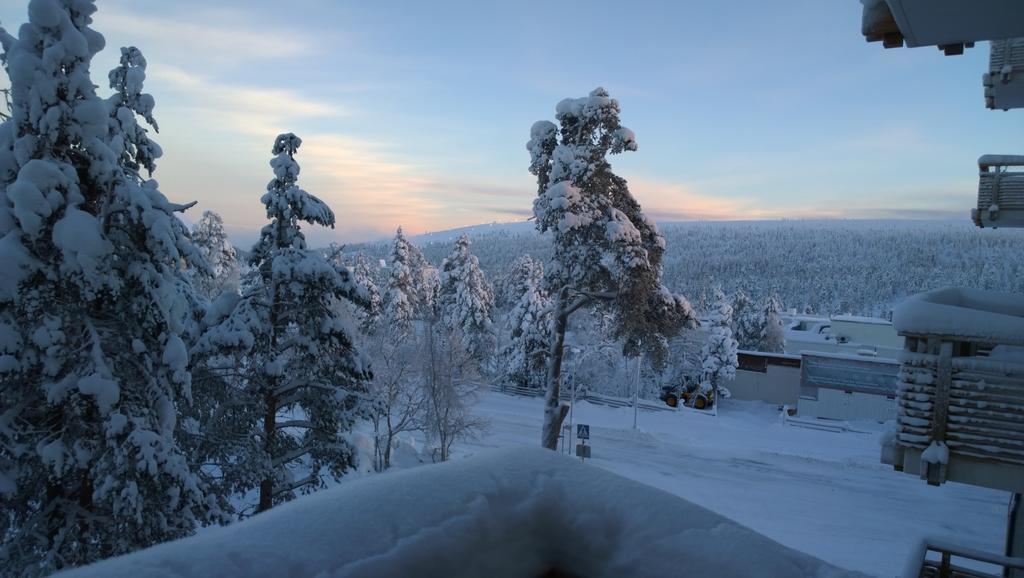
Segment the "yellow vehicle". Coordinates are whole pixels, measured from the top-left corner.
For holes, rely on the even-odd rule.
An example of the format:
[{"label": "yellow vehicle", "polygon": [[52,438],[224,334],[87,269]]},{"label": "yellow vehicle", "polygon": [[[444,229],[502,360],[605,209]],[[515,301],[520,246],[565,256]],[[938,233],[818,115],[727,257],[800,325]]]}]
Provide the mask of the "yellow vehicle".
[{"label": "yellow vehicle", "polygon": [[684,406],[702,410],[711,408],[714,404],[714,397],[705,392],[702,392],[698,382],[692,378],[686,377],[681,386],[677,386],[671,385],[663,387],[660,397],[669,407],[677,407],[681,402]]}]

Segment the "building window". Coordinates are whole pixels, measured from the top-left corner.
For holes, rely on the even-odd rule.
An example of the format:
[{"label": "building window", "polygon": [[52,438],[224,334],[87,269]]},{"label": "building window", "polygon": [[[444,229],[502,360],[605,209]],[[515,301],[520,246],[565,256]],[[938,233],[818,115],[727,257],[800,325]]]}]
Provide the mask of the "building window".
[{"label": "building window", "polygon": [[767,373],[767,361],[766,357],[743,353],[737,354],[738,369],[744,371]]}]

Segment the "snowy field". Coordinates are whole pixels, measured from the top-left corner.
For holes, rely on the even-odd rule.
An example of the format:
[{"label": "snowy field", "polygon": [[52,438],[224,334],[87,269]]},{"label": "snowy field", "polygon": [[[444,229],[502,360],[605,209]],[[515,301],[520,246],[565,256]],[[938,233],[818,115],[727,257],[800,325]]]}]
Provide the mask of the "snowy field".
[{"label": "snowy field", "polygon": [[[909,554],[923,537],[945,538],[959,544],[997,552],[1002,550],[1008,493],[951,483],[936,487],[880,464],[877,433],[834,433],[782,425],[774,406],[752,402],[726,401],[717,418],[690,413],[640,412],[638,430],[632,430],[633,409],[615,409],[579,402],[574,413],[575,423],[590,423],[594,465],[685,498],[732,519],[783,544],[847,569],[879,576],[900,575]],[[458,444],[455,460],[490,448],[539,445],[543,400],[485,392],[476,411],[491,422],[488,431],[476,440]]]}]

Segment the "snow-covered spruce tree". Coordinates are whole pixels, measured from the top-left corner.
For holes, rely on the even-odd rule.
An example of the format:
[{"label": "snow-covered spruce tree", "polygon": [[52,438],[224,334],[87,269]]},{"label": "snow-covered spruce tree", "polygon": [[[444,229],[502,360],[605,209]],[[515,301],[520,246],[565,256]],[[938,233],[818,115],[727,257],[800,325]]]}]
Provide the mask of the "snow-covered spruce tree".
[{"label": "snow-covered spruce tree", "polygon": [[738,365],[737,356],[737,341],[733,339],[731,326],[732,318],[732,309],[724,293],[720,287],[714,287],[712,297],[712,305],[708,313],[710,327],[708,339],[702,350],[702,367],[700,379],[700,386],[702,391],[711,395],[717,394],[723,387],[724,383],[733,379]]},{"label": "snow-covered spruce tree", "polygon": [[495,307],[504,310],[511,308],[517,303],[523,292],[524,282],[535,276],[538,268],[542,271],[544,265],[527,254],[519,256],[514,260],[506,273],[498,277],[494,285]]},{"label": "snow-covered spruce tree", "polygon": [[192,241],[210,268],[193,270],[192,282],[197,291],[207,299],[211,301],[225,291],[238,292],[240,280],[240,266],[235,248],[228,238],[220,215],[207,209],[192,229]]},{"label": "snow-covered spruce tree", "polygon": [[119,163],[129,174],[140,175],[143,168],[149,176],[153,174],[156,160],[162,155],[162,149],[154,142],[149,139],[147,129],[138,123],[136,115],[140,116],[158,133],[158,126],[152,114],[155,102],[152,96],[142,91],[147,61],[137,47],[122,47],[119,65],[110,71],[108,75],[109,85],[115,92],[108,100],[112,118],[110,136],[111,146],[119,158]]},{"label": "snow-covered spruce tree", "polygon": [[210,516],[210,504],[176,440],[179,404],[187,404],[192,393],[186,342],[192,340],[198,305],[181,264],[201,261],[174,212],[188,207],[171,203],[159,191],[155,181],[143,181],[136,168],[151,170],[160,149],[146,138],[134,115],[150,116],[152,99],[141,103],[125,95],[141,95],[141,78],[137,77],[110,102],[98,98],[89,75],[90,60],[104,45],[103,37],[89,27],[96,7],[88,0],[32,0],[28,19],[16,39],[0,28],[0,43],[12,90],[12,119],[0,125],[0,511],[0,566],[13,574],[34,575],[83,564],[189,534]]},{"label": "snow-covered spruce tree", "polygon": [[642,345],[656,365],[663,363],[668,339],[686,325],[696,325],[696,317],[687,300],[672,293],[661,284],[661,261],[666,243],[629,191],[625,179],[613,174],[606,155],[637,150],[633,132],[619,124],[619,104],[602,88],[597,88],[586,97],[562,100],[555,109],[559,126],[545,120],[533,124],[527,148],[531,155],[530,171],[537,176],[538,194],[533,206],[538,229],[551,235],[555,253],[546,271],[545,284],[554,297],[542,446],[554,450],[568,407],[558,405],[564,340],[569,315],[583,307],[598,303],[614,314],[615,337],[623,340],[626,355],[636,355]]},{"label": "snow-covered spruce tree", "polygon": [[543,287],[543,265],[525,256],[517,261],[521,274],[518,288],[506,288],[509,297],[515,299],[514,304],[504,320],[509,334],[509,341],[500,354],[500,365],[505,381],[518,386],[539,389],[543,387],[547,365],[551,315],[551,302]]},{"label": "snow-covered spruce tree", "polygon": [[459,332],[470,356],[476,359],[481,360],[493,355],[495,343],[494,330],[491,315],[494,300],[492,288],[485,278],[477,259],[470,251],[470,239],[464,234],[458,238],[450,255],[442,262],[440,290],[438,296],[442,322],[450,330]]},{"label": "snow-covered spruce tree", "polygon": [[732,325],[733,335],[736,340],[740,349],[757,351],[760,344],[762,326],[761,313],[745,291],[741,289],[735,292],[732,299]]},{"label": "snow-covered spruce tree", "polygon": [[383,307],[385,323],[397,329],[400,335],[410,335],[421,304],[420,294],[422,283],[422,273],[419,268],[422,259],[417,248],[410,243],[404,235],[401,226],[396,232],[390,260],[388,284],[384,299]]},{"label": "snow-covered spruce tree", "polygon": [[[275,175],[262,198],[269,220],[252,251],[253,280],[228,313],[210,327],[201,338],[195,351],[206,359],[212,374],[226,367],[217,360],[229,355],[236,359],[227,371],[245,370],[239,378],[231,379],[230,404],[259,408],[246,414],[253,421],[229,424],[241,436],[228,436],[224,443],[241,445],[240,453],[259,456],[259,512],[294,496],[295,490],[310,492],[321,486],[324,473],[339,477],[354,463],[354,451],[344,436],[360,413],[366,380],[370,377],[369,363],[354,342],[357,331],[337,303],[342,300],[366,306],[367,296],[346,267],[335,267],[321,253],[307,249],[299,222],[334,227],[334,215],[326,204],[296,185],[300,167],[293,158],[302,141],[293,134],[280,134],[274,142],[271,164]],[[244,447],[258,439],[259,449]],[[243,471],[232,474],[242,478],[247,474]]]},{"label": "snow-covered spruce tree", "polygon": [[367,298],[360,321],[361,330],[365,333],[370,333],[378,326],[382,312],[382,299],[366,256],[363,252],[358,252],[350,269],[357,286],[361,287]]},{"label": "snow-covered spruce tree", "polygon": [[783,353],[785,346],[785,335],[779,315],[784,308],[776,292],[772,292],[762,301],[759,318],[760,324],[758,335],[758,351],[773,353]]}]

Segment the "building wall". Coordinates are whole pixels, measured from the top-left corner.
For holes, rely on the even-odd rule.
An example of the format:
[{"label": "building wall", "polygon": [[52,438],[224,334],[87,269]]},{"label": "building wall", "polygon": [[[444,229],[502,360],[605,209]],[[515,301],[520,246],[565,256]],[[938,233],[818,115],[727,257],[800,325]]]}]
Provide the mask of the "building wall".
[{"label": "building wall", "polygon": [[896,331],[891,323],[877,323],[846,321],[839,319],[834,319],[831,328],[834,335],[845,337],[848,341],[892,349],[901,349],[903,345],[903,339]]},{"label": "building wall", "polygon": [[859,392],[847,392],[839,389],[817,388],[817,399],[812,399],[807,396],[800,396],[798,404],[798,416],[803,417],[842,420],[868,420],[885,421],[896,418],[896,400],[883,395],[878,395]]},{"label": "building wall", "polygon": [[768,364],[765,372],[737,369],[735,379],[726,385],[734,399],[742,400],[761,401],[777,404],[783,404],[796,405],[799,396],[801,371],[799,367],[788,367]]}]

